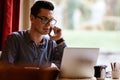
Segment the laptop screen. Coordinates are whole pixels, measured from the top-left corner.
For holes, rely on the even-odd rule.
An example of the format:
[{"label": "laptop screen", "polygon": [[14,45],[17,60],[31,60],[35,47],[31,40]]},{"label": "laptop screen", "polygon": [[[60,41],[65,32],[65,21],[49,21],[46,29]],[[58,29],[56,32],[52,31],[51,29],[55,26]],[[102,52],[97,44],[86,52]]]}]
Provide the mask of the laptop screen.
[{"label": "laptop screen", "polygon": [[94,77],[94,66],[96,65],[99,51],[99,48],[72,48],[66,47],[64,50],[62,61],[60,71],[61,69],[60,76],[62,78],[89,78]]}]

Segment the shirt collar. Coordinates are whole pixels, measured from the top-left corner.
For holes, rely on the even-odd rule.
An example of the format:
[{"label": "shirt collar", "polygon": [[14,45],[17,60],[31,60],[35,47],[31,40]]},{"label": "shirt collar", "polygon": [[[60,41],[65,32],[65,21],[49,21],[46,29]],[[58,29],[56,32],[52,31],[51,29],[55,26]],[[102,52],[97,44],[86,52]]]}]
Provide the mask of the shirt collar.
[{"label": "shirt collar", "polygon": [[[27,44],[31,43],[35,43],[34,42],[31,38],[29,32],[29,30],[27,30],[25,36],[25,40]],[[46,41],[44,37],[43,36],[42,43],[41,41],[40,46],[43,45],[43,47],[46,43]]]},{"label": "shirt collar", "polygon": [[27,30],[25,34],[25,38],[24,38],[26,43],[28,44],[32,42],[34,42],[31,38],[29,34],[29,30]]}]

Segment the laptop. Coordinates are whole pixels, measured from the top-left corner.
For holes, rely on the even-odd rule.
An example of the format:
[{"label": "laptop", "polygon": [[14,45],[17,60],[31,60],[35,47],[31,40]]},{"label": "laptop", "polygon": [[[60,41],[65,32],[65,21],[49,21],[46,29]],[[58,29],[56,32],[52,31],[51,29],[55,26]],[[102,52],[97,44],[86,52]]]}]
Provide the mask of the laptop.
[{"label": "laptop", "polygon": [[61,70],[60,74],[60,78],[67,78],[71,79],[73,78],[78,79],[82,79],[93,78],[94,76],[94,66],[96,65],[98,57],[99,52],[99,48],[77,48],[73,47],[69,48],[71,47],[66,47],[64,50],[62,61],[60,69]]}]

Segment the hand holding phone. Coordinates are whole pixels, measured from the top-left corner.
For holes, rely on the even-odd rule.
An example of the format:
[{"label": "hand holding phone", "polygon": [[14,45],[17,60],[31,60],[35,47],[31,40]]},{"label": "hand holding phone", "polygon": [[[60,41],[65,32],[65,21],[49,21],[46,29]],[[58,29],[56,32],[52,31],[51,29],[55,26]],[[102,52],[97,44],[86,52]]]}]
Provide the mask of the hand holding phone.
[{"label": "hand holding phone", "polygon": [[49,33],[48,34],[50,37],[51,38],[54,40],[59,40],[61,38],[62,34],[61,33],[61,29],[59,27],[53,26],[55,27],[51,27]]}]

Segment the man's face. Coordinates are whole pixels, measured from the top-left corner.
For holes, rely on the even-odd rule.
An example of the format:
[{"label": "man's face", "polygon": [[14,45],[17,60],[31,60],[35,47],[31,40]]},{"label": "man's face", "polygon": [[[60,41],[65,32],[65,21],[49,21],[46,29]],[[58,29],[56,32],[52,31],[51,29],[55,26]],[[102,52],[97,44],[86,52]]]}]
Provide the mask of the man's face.
[{"label": "man's face", "polygon": [[46,9],[42,8],[40,11],[40,12],[36,17],[32,16],[34,18],[31,20],[32,26],[31,25],[32,29],[35,29],[33,30],[41,34],[42,35],[48,34],[50,29],[51,24],[50,23],[50,22],[53,18],[53,11],[51,10]]}]

